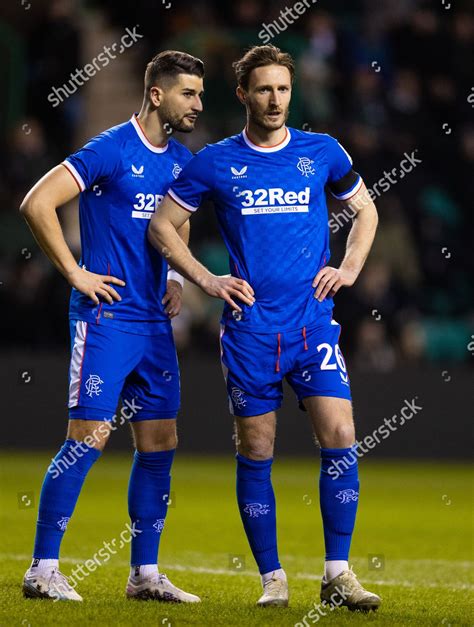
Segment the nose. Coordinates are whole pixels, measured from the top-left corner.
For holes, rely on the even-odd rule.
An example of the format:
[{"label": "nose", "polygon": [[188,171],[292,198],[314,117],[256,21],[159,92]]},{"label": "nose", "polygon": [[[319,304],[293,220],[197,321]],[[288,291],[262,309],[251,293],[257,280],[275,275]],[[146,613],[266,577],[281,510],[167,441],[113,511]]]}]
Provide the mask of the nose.
[{"label": "nose", "polygon": [[200,112],[202,112],[203,108],[202,100],[201,100],[200,96],[196,95],[195,100],[193,106],[193,111]]},{"label": "nose", "polygon": [[280,106],[281,101],[280,98],[280,92],[279,94],[278,90],[272,90],[270,97],[270,104],[277,106]]}]

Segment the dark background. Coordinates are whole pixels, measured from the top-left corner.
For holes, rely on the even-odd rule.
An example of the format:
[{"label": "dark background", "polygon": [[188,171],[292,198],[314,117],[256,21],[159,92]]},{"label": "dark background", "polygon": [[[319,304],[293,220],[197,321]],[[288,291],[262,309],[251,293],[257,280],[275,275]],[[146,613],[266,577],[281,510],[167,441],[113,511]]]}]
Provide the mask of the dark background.
[{"label": "dark background", "polygon": [[[351,375],[359,439],[402,408],[403,402],[417,396],[424,410],[370,453],[375,456],[467,458],[472,448],[472,365],[474,361],[472,211],[474,68],[474,18],[467,2],[361,1],[319,1],[271,41],[296,57],[297,71],[289,126],[334,134],[352,155],[355,165],[369,188],[413,150],[423,162],[376,200],[381,222],[373,250],[356,286],[337,295],[335,317],[343,326],[341,342]],[[242,130],[245,114],[237,101],[231,64],[251,44],[260,44],[262,26],[276,21],[287,3],[240,0],[231,3],[137,0],[133,3],[23,0],[3,6],[0,14],[2,99],[0,161],[0,397],[3,401],[4,447],[53,447],[60,444],[65,432],[68,353],[67,307],[69,288],[38,248],[17,210],[31,184],[97,132],[124,121],[141,107],[143,68],[155,53],[172,47],[200,56],[206,64],[204,111],[193,134],[179,138],[195,151],[207,143]],[[220,304],[187,284],[183,311],[174,327],[182,365],[183,408],[179,419],[182,451],[225,453],[233,450],[232,433],[218,357],[217,338]],[[137,24],[142,38],[55,109],[46,98],[53,88],[66,84],[75,68],[80,68]],[[210,208],[204,208],[193,218],[191,248],[214,273],[228,273],[226,254]],[[304,455],[314,450],[307,417],[298,410],[289,389],[279,423],[278,452]],[[76,201],[59,210],[64,230],[74,254],[80,255]],[[332,234],[333,263],[342,257],[349,224]],[[130,443],[127,426],[115,433],[110,446],[121,447]],[[337,215],[343,208],[328,198],[330,211]]]}]

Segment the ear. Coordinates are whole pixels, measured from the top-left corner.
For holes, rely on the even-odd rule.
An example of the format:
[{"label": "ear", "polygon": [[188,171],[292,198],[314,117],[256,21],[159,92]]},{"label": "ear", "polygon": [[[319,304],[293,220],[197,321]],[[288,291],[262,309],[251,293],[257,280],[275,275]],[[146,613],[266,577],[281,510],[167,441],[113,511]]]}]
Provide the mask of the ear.
[{"label": "ear", "polygon": [[160,87],[154,86],[150,88],[149,93],[149,99],[152,105],[157,108],[160,106],[163,99],[163,95],[164,93],[163,91]]},{"label": "ear", "polygon": [[237,97],[241,103],[241,104],[245,105],[246,104],[247,92],[240,86],[239,85],[236,89],[236,93]]}]

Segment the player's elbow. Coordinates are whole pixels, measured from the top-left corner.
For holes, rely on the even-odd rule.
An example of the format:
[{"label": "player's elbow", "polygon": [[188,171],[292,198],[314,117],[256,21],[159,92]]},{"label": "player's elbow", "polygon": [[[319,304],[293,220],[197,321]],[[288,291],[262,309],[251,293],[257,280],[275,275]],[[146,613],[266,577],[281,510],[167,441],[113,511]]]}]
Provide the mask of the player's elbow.
[{"label": "player's elbow", "polygon": [[20,205],[19,210],[20,214],[26,219],[30,218],[36,214],[40,211],[40,205],[34,195],[27,194]]},{"label": "player's elbow", "polygon": [[28,198],[28,196],[26,196],[21,203],[19,209],[20,214],[24,217],[26,217],[29,212],[31,208],[31,202]]},{"label": "player's elbow", "polygon": [[166,229],[162,219],[158,214],[154,214],[149,224],[147,234],[148,240],[154,247],[158,249],[164,245],[164,241],[165,237]]},{"label": "player's elbow", "polygon": [[[19,208],[20,214],[26,219],[33,218],[36,216],[44,214],[48,212],[50,208],[44,198],[42,198],[42,195],[35,190],[34,191],[30,191],[23,200]],[[54,208],[51,209],[54,211]]]}]

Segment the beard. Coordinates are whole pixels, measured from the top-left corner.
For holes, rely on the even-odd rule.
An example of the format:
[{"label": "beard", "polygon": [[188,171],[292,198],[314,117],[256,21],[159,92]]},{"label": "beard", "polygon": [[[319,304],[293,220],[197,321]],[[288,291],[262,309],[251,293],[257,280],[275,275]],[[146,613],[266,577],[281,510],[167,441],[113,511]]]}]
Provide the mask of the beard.
[{"label": "beard", "polygon": [[[249,102],[248,105],[248,113],[249,117],[255,125],[267,131],[277,130],[285,125],[290,113],[289,108],[285,110],[280,108],[270,109],[263,111],[254,104]],[[266,114],[275,111],[279,111],[284,115],[275,120],[272,120],[266,117]]]},{"label": "beard", "polygon": [[[163,126],[168,135],[175,131],[188,133],[194,130],[194,124],[184,116],[180,116],[173,110],[164,104],[160,108],[160,116],[163,123]],[[188,113],[185,115],[189,115],[189,111]]]}]

